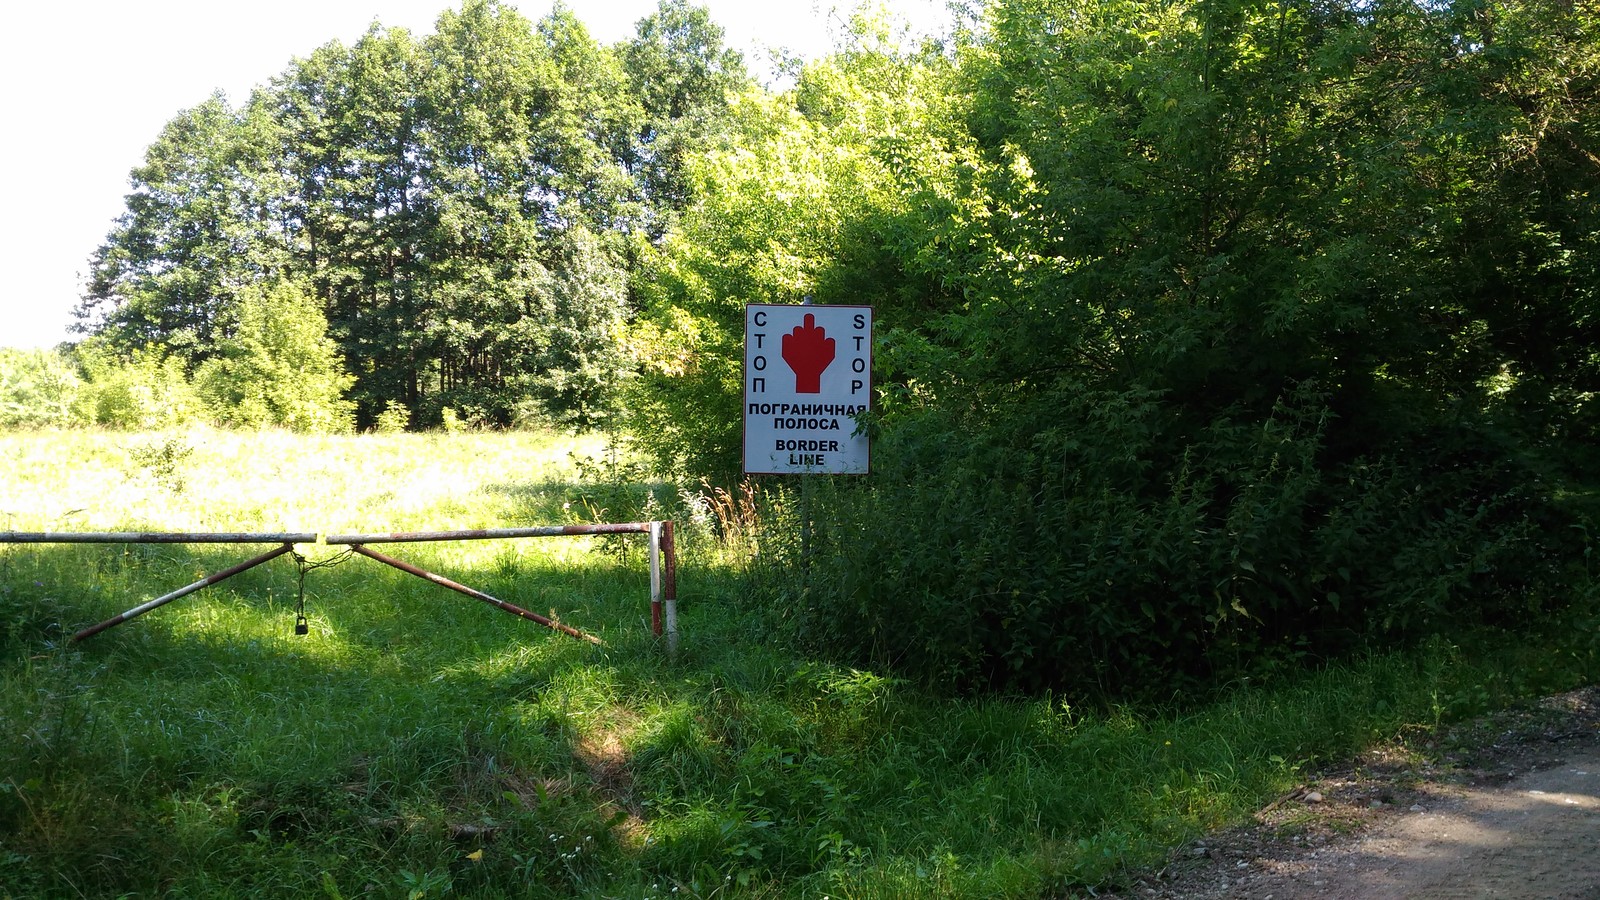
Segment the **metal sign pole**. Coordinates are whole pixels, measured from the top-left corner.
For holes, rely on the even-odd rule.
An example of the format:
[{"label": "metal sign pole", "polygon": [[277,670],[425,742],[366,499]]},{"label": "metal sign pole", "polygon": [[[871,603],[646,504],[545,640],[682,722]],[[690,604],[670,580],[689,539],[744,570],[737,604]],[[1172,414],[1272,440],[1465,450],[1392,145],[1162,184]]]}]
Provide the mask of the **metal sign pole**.
[{"label": "metal sign pole", "polygon": [[809,590],[813,550],[813,529],[811,475],[800,475],[800,501],[803,587]]}]

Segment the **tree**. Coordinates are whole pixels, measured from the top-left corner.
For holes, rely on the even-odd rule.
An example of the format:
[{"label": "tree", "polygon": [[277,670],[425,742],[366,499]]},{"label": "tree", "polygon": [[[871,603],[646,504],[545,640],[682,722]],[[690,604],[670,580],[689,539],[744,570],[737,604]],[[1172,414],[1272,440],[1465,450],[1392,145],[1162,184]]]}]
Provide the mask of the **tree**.
[{"label": "tree", "polygon": [[[698,198],[666,245],[655,312],[636,330],[646,364],[640,428],[673,463],[698,474],[729,475],[738,440],[738,308],[746,301],[872,302],[881,307],[873,478],[814,498],[808,594],[796,614],[818,646],[876,664],[901,663],[934,680],[1091,688],[1111,677],[1162,687],[1235,676],[1284,659],[1282,647],[1322,656],[1421,634],[1447,620],[1504,621],[1512,598],[1552,571],[1536,534],[1561,532],[1559,514],[1504,432],[1490,385],[1502,381],[1519,316],[1503,297],[1588,297],[1535,258],[1578,272],[1583,257],[1549,252],[1556,219],[1517,192],[1505,152],[1549,121],[1583,127],[1571,104],[1588,95],[1536,67],[1507,66],[1461,26],[1464,6],[1263,1],[996,0],[986,6],[987,30],[948,55],[885,53],[868,27],[830,59],[806,68],[792,94],[743,124],[742,144],[693,163]],[[1555,16],[1557,40],[1525,38],[1510,59],[1535,59],[1534,47],[1566,47],[1584,28]]]},{"label": "tree", "polygon": [[529,401],[584,422],[610,404],[609,350],[596,343],[614,340],[614,273],[635,266],[653,220],[632,169],[643,112],[616,51],[599,46],[565,5],[535,24],[492,0],[473,0],[440,16],[436,33],[419,42],[403,30],[374,27],[353,45],[331,43],[295,63],[236,112],[218,97],[173,119],[136,175],[128,210],[94,260],[95,279],[80,311],[84,326],[124,356],[152,341],[170,347],[190,369],[211,359],[241,321],[240,297],[290,279],[307,287],[326,314],[328,330],[353,373],[358,422],[369,424],[392,402],[416,411],[418,425],[439,421],[447,407],[485,424],[507,424]]},{"label": "tree", "polygon": [[185,360],[176,354],[168,355],[158,344],[126,351],[94,337],[75,345],[73,356],[84,383],[72,398],[72,415],[74,422],[128,430],[147,430],[175,427],[195,421],[199,412],[199,404],[185,371]]},{"label": "tree", "polygon": [[[592,312],[604,319],[616,313],[606,278],[592,295],[556,298],[560,285],[588,280],[595,254],[614,255],[611,243],[591,238],[631,220],[628,182],[611,149],[628,130],[633,110],[614,59],[594,42],[568,9],[560,6],[536,27],[509,11],[477,2],[441,19],[439,32],[428,44],[431,77],[423,106],[430,120],[429,139],[422,148],[424,182],[433,186],[437,217],[433,232],[429,282],[438,310],[423,327],[437,362],[437,387],[427,407],[433,415],[446,406],[479,421],[506,425],[530,401],[564,419],[569,413],[586,422],[588,401],[572,406],[545,389],[556,382],[589,383],[594,374],[558,369],[577,358],[556,352],[553,335],[590,332],[584,324]],[[578,355],[586,358],[596,347],[586,338]],[[567,249],[575,244],[593,250],[573,256]],[[609,258],[596,263],[607,270],[618,264]],[[599,340],[613,340],[603,328]]]},{"label": "tree", "polygon": [[962,271],[928,252],[934,244],[953,242],[968,253],[981,238],[961,221],[949,227],[976,159],[972,142],[959,131],[960,86],[952,60],[931,48],[901,48],[882,21],[862,18],[852,42],[834,57],[805,66],[793,91],[776,97],[752,88],[733,100],[725,120],[726,137],[690,158],[686,171],[692,202],[665,238],[645,289],[646,309],[630,329],[630,342],[642,365],[625,403],[637,438],[668,470],[727,480],[738,473],[743,325],[745,303],[794,303],[809,295],[817,303],[868,303],[878,306],[882,352],[875,363],[890,385],[900,381],[901,350],[925,344],[926,326],[960,302]]},{"label": "tree", "polygon": [[343,397],[354,380],[345,371],[335,344],[326,336],[326,321],[314,299],[298,284],[282,281],[244,291],[237,307],[238,320],[230,335],[219,347],[216,356],[201,364],[195,375],[195,389],[217,420],[229,425],[248,428],[281,427],[304,432],[349,432],[353,423],[353,405]]},{"label": "tree", "polygon": [[270,95],[284,138],[279,157],[292,192],[285,202],[294,243],[298,275],[306,280],[326,311],[329,328],[357,379],[353,395],[365,423],[391,398],[413,406],[421,392],[420,372],[429,356],[422,329],[431,312],[427,277],[427,238],[433,214],[422,177],[419,144],[423,127],[415,101],[426,67],[418,44],[402,29],[381,30],[375,26],[351,48],[332,42],[295,63],[276,83]]},{"label": "tree", "polygon": [[1560,521],[1534,477],[1497,431],[1485,386],[1502,364],[1479,288],[1475,227],[1513,225],[1518,215],[1487,216],[1475,199],[1502,176],[1495,147],[1525,114],[1499,102],[1505,87],[1470,79],[1481,51],[1450,28],[1450,8],[1407,3],[1327,4],[1241,0],[1149,4],[1119,0],[1005,0],[989,4],[989,34],[963,54],[973,102],[964,117],[982,152],[972,203],[953,206],[958,223],[930,232],[978,235],[976,255],[957,242],[918,241],[928,265],[956,271],[965,297],[904,360],[907,384],[934,385],[883,415],[874,490],[831,507],[820,539],[833,554],[819,623],[852,621],[820,638],[883,659],[912,659],[925,674],[1005,683],[1094,685],[1111,676],[1156,685],[1234,676],[1290,647],[1330,657],[1368,640],[1389,642],[1472,617],[1501,622],[1530,581],[1551,575],[1538,524]]},{"label": "tree", "polygon": [[550,419],[585,430],[609,423],[617,410],[617,386],[632,363],[623,356],[619,337],[626,315],[627,277],[615,254],[606,247],[602,237],[582,228],[571,228],[553,240],[551,274],[529,315],[534,358],[528,366],[527,392]]},{"label": "tree", "polygon": [[103,335],[109,346],[125,353],[158,341],[187,362],[207,359],[241,287],[285,265],[274,223],[260,215],[275,188],[269,155],[273,124],[253,107],[242,113],[233,111],[220,94],[172,119],[148,150],[143,164],[134,170],[126,211],[90,263],[90,286],[77,312],[81,330]]},{"label": "tree", "polygon": [[[618,47],[633,95],[638,98],[642,113],[631,145],[626,150],[630,168],[649,209],[659,214],[680,211],[687,207],[693,194],[686,170],[689,157],[717,135],[725,120],[732,100],[752,85],[740,54],[724,46],[724,31],[711,20],[708,10],[683,0],[661,0],[655,12],[638,22],[636,37]],[[669,220],[664,217],[652,223],[652,234],[659,237]]]}]

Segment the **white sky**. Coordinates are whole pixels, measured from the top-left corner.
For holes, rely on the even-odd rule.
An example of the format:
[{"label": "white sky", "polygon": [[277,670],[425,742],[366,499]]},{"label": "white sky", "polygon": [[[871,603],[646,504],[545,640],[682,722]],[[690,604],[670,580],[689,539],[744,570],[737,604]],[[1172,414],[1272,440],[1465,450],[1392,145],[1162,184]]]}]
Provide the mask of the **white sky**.
[{"label": "white sky", "polygon": [[[459,0],[274,0],[270,3],[240,3],[235,0],[87,0],[76,3],[23,2],[11,5],[0,22],[0,89],[5,127],[0,134],[0,328],[0,347],[47,347],[65,339],[89,259],[121,213],[130,173],[167,120],[221,88],[235,105],[297,58],[332,40],[354,42],[372,21],[426,35],[443,8],[459,8]],[[725,30],[728,45],[743,51],[753,71],[763,73],[769,47],[783,47],[810,60],[827,51],[841,12],[855,7],[851,0],[697,0]],[[631,36],[635,22],[657,8],[656,0],[567,0],[597,40],[606,45]],[[943,0],[887,0],[882,4],[923,31],[942,31],[949,20]],[[508,4],[535,21],[550,11],[551,0],[509,0]]]}]

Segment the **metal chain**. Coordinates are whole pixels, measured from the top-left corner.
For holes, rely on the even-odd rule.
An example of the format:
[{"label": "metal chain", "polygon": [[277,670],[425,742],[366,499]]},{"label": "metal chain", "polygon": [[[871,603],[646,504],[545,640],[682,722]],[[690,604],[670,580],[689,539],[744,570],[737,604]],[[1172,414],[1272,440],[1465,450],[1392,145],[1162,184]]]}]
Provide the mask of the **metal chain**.
[{"label": "metal chain", "polygon": [[300,553],[291,551],[298,570],[295,634],[304,635],[309,633],[309,624],[305,614],[305,581],[307,573],[315,569],[330,568],[345,561],[355,554],[350,550],[346,550],[328,559],[317,563],[311,563]]}]

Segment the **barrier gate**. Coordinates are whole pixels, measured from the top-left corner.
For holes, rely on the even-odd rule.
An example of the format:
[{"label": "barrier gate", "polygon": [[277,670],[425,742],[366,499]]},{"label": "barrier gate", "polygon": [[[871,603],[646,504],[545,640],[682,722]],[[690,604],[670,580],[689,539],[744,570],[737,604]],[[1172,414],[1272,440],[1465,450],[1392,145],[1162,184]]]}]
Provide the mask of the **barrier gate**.
[{"label": "barrier gate", "polygon": [[[560,632],[596,644],[604,643],[599,638],[367,547],[379,543],[405,543],[595,535],[642,534],[649,537],[651,632],[665,639],[669,652],[676,653],[678,635],[676,609],[676,557],[671,520],[646,522],[444,531],[328,535],[321,540],[328,545],[345,546],[353,552]],[[318,543],[318,533],[167,532],[0,532],[0,543],[19,544],[58,543],[139,544],[279,544],[275,548],[72,634],[69,642],[76,643],[178,599],[225,580],[285,554],[293,553],[296,544]],[[296,626],[297,633],[305,633],[303,606],[303,577],[309,567],[299,554],[294,554],[301,571],[302,593]]]}]

